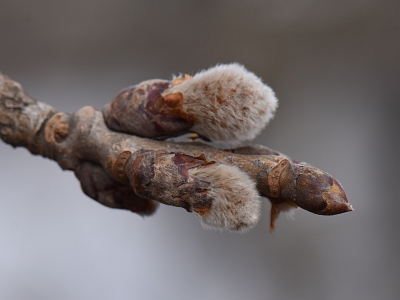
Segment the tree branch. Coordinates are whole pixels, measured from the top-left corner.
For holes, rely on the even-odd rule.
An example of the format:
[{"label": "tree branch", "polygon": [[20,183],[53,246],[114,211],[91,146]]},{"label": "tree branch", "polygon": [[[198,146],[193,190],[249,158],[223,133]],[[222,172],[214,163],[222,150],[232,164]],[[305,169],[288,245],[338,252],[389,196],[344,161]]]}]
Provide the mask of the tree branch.
[{"label": "tree branch", "polygon": [[327,173],[307,164],[297,162],[278,152],[262,146],[249,146],[223,151],[201,143],[180,143],[153,140],[110,130],[105,123],[103,114],[91,107],[85,107],[73,114],[58,112],[47,104],[33,100],[25,94],[20,84],[0,73],[0,136],[3,141],[15,147],[26,147],[31,153],[47,157],[57,162],[62,169],[74,171],[86,195],[109,207],[127,209],[143,215],[150,215],[156,208],[158,202],[183,208],[198,215],[205,226],[224,228],[234,231],[244,231],[256,224],[260,212],[258,194],[267,197],[273,204],[271,212],[271,230],[283,203],[301,207],[315,214],[330,215],[353,210],[339,182]]}]

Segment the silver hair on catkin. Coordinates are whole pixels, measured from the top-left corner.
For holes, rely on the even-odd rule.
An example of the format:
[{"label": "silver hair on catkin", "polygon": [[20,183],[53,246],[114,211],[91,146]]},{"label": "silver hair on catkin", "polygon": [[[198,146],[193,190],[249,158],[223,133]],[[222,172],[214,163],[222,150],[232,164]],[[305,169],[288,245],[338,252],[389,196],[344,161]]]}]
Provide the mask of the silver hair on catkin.
[{"label": "silver hair on catkin", "polygon": [[226,229],[235,232],[242,233],[247,231],[255,226],[259,220],[261,207],[261,201],[253,180],[244,172],[233,166],[221,165],[214,164],[206,167],[191,169],[189,173],[198,180],[211,182],[211,187],[207,193],[214,199],[210,209],[197,211],[194,208],[194,211],[200,218],[203,227],[213,229]]},{"label": "silver hair on catkin", "polygon": [[220,141],[233,144],[238,144],[244,141],[253,139],[267,124],[271,120],[278,105],[278,101],[272,89],[261,81],[259,77],[245,69],[242,65],[236,63],[218,65],[207,70],[203,70],[192,77],[186,75],[184,78],[175,78],[171,86],[162,93],[164,99],[175,103],[179,102],[180,109],[185,112],[194,124],[191,130],[213,141]]}]

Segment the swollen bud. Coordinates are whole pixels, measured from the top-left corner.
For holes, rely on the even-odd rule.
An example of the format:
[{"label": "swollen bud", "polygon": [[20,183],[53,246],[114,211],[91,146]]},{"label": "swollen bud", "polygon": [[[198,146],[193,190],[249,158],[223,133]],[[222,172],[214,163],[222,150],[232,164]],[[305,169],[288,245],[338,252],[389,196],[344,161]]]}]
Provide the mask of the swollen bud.
[{"label": "swollen bud", "polygon": [[176,153],[164,151],[145,151],[139,153],[134,157],[130,172],[131,176],[131,184],[136,194],[141,197],[153,199],[162,203],[185,208],[188,212],[194,212],[200,219],[203,225],[208,228],[225,229],[236,232],[244,232],[255,226],[259,219],[260,211],[260,200],[255,184],[247,174],[236,167],[219,164],[212,161],[207,161],[204,155],[195,157],[181,153]]},{"label": "swollen bud", "polygon": [[110,129],[121,132],[128,133],[144,137],[155,138],[164,138],[183,134],[189,130],[194,124],[178,116],[166,113],[169,107],[162,98],[161,93],[165,91],[170,85],[170,81],[156,79],[143,82],[137,85],[129,87],[121,91],[112,102],[104,107],[103,114],[105,122]]},{"label": "swollen bud", "polygon": [[220,65],[198,73],[191,78],[186,78],[164,91],[162,95],[165,101],[171,101],[174,105],[187,114],[187,121],[193,121],[194,125],[191,130],[213,141],[221,141],[231,143],[236,143],[253,139],[267,124],[273,116],[278,104],[277,100],[272,89],[266,85],[255,75],[246,70],[242,65],[234,64]]},{"label": "swollen bud", "polygon": [[154,213],[158,206],[158,203],[149,199],[140,197],[134,193],[131,186],[122,184],[116,181],[112,178],[107,173],[101,166],[90,162],[82,162],[75,168],[75,174],[81,184],[81,188],[86,195],[103,205],[113,208],[126,209],[136,213],[142,216],[148,216]]},{"label": "swollen bud", "polygon": [[106,124],[113,130],[124,132],[146,137],[161,138],[180,135],[192,131],[209,140],[218,141],[234,144],[253,139],[266,125],[273,116],[279,102],[270,87],[266,85],[255,75],[238,64],[217,65],[218,66],[199,72],[192,77],[188,75],[175,78],[171,81],[161,80],[149,80],[123,90],[103,111]]},{"label": "swollen bud", "polygon": [[220,165],[210,165],[205,168],[196,168],[189,171],[192,176],[198,180],[207,181],[211,183],[207,194],[211,196],[213,200],[209,209],[205,210],[193,210],[200,218],[204,228],[225,229],[236,232],[246,232],[257,224],[259,219],[261,206],[259,196],[254,183],[247,174],[237,168],[232,166]]}]

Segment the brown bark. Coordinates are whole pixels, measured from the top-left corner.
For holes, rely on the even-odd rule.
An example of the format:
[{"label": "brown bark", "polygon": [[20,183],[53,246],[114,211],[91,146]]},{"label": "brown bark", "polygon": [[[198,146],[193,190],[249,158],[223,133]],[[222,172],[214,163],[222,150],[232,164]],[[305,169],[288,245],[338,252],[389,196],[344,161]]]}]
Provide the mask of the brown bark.
[{"label": "brown bark", "polygon": [[178,143],[148,139],[113,131],[106,126],[102,113],[91,107],[85,107],[73,114],[58,112],[49,105],[34,100],[27,96],[20,85],[6,76],[0,73],[0,136],[3,141],[15,147],[26,147],[31,153],[40,155],[56,161],[62,169],[74,171],[82,186],[83,191],[90,197],[109,207],[128,209],[143,215],[150,214],[156,207],[155,201],[184,208],[199,213],[209,208],[213,200],[207,192],[210,183],[193,178],[188,171],[193,168],[206,168],[213,164],[219,164],[235,166],[249,175],[253,179],[260,194],[270,199],[272,203],[289,202],[316,214],[329,215],[351,211],[352,209],[339,182],[327,173],[307,164],[297,162],[278,152],[262,146],[249,146],[224,151],[199,143]]}]

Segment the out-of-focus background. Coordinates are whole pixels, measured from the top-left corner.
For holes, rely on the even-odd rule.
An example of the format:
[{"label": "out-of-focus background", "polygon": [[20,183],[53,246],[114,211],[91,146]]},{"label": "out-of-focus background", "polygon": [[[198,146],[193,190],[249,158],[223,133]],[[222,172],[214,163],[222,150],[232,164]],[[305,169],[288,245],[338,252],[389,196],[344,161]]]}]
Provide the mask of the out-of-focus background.
[{"label": "out-of-focus background", "polygon": [[83,194],[72,172],[63,172],[55,163],[0,142],[0,299],[326,299],[400,299],[400,232],[399,203],[400,55],[400,2],[395,0],[219,1],[149,1],[105,0],[39,1],[15,0],[0,2],[0,70],[20,82],[33,98],[46,102],[60,110],[71,113],[86,105],[102,108],[123,87],[151,78],[168,78],[180,72],[190,74],[218,63],[240,62],[273,87],[280,101],[276,117],[255,141],[327,171],[341,182],[355,211],[334,217],[318,216],[298,209],[293,220],[279,218],[276,231],[272,236],[268,229],[269,202],[265,200],[261,222],[251,232],[241,235],[203,230],[195,216],[177,208],[161,206],[155,216],[144,219],[134,214],[101,206]]}]

